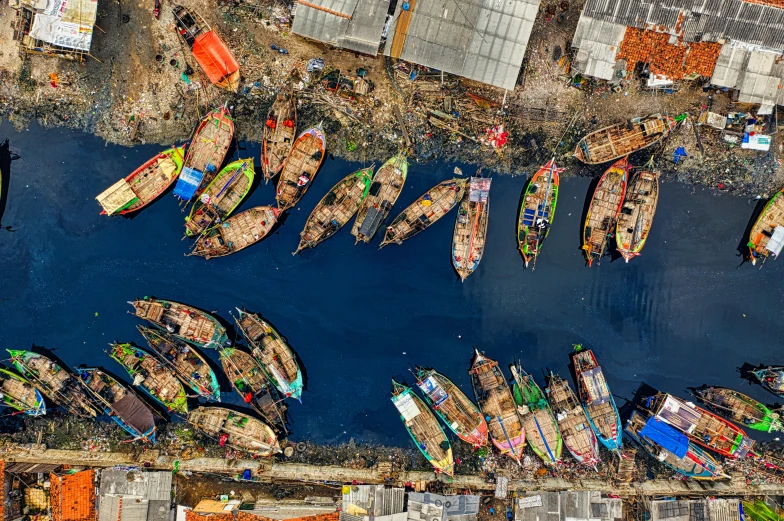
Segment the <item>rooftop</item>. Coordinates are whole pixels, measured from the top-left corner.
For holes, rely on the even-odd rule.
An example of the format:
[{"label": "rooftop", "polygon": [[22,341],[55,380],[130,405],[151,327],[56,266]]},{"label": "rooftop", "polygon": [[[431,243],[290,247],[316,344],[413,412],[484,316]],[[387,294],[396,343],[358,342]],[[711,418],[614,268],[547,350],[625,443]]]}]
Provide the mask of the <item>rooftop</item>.
[{"label": "rooftop", "polygon": [[170,472],[148,472],[106,469],[101,472],[99,512],[99,521],[168,521],[170,513],[172,476]]},{"label": "rooftop", "polygon": [[292,33],[342,48],[374,56],[378,53],[382,33],[389,7],[389,0],[298,0],[292,28]]},{"label": "rooftop", "polygon": [[[287,521],[338,521],[339,517],[339,513],[337,512],[326,514],[318,514],[310,516],[292,518],[288,518]],[[239,512],[236,521],[271,521],[270,519],[260,515],[244,512]]]},{"label": "rooftop", "polygon": [[623,507],[621,499],[604,497],[600,492],[590,491],[580,491],[576,492],[533,492],[518,498],[515,513],[515,521],[618,521],[623,519]]},{"label": "rooftop", "polygon": [[736,89],[740,92],[738,101],[745,103],[758,103],[764,105],[784,104],[784,63],[780,58],[780,54],[742,46],[733,46],[726,43],[722,49],[710,82],[718,86]]},{"label": "rooftop", "polygon": [[50,474],[50,498],[53,521],[91,521],[96,519],[95,472],[91,469],[62,476]]},{"label": "rooftop", "polygon": [[467,495],[444,496],[439,494],[410,492],[408,496],[408,521],[470,521],[475,520],[479,511],[479,496]]}]

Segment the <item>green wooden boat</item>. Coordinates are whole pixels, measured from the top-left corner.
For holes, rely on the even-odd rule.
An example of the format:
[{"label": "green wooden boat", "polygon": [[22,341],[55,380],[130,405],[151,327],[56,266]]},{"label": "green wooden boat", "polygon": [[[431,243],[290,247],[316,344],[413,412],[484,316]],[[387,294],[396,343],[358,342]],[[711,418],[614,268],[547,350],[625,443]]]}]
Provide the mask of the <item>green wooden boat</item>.
[{"label": "green wooden boat", "polygon": [[707,409],[716,414],[741,425],[753,429],[766,432],[783,431],[784,427],[779,414],[760,402],[746,395],[728,388],[704,386],[690,391]]},{"label": "green wooden boat", "polygon": [[189,217],[185,218],[186,235],[190,237],[198,236],[214,224],[230,216],[247,195],[252,185],[255,174],[252,158],[236,160],[223,168],[215,178],[209,184],[192,207]]},{"label": "green wooden boat", "polygon": [[381,225],[385,221],[403,189],[406,179],[409,165],[405,153],[399,153],[388,160],[378,169],[373,177],[369,192],[359,209],[351,232],[356,238],[356,242],[369,242],[376,233]]},{"label": "green wooden boat", "polygon": [[517,230],[518,240],[518,246],[526,266],[538,256],[543,242],[547,236],[555,213],[560,183],[560,174],[565,169],[556,167],[553,158],[548,163],[541,167],[538,171],[530,180],[526,186],[519,213]]},{"label": "green wooden boat", "polygon": [[546,465],[557,465],[561,460],[563,442],[556,419],[544,394],[532,376],[525,372],[519,364],[511,364],[510,368],[514,382],[512,388],[514,399],[518,407],[518,412],[526,432],[526,439],[530,447],[542,460]]},{"label": "green wooden boat", "polygon": [[28,380],[4,368],[0,368],[0,389],[2,392],[2,405],[6,406],[31,416],[39,416],[46,414],[46,408],[43,396]]}]

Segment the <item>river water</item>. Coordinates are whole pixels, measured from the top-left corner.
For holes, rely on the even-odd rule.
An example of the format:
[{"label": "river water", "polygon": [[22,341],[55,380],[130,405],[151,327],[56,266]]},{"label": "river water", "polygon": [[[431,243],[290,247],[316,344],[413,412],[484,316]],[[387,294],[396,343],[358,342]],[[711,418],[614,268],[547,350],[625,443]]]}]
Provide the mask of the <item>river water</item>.
[{"label": "river water", "polygon": [[[189,243],[183,240],[183,215],[170,193],[132,219],[102,217],[94,197],[161,149],[157,146],[121,147],[73,130],[30,128],[22,133],[3,123],[0,133],[23,158],[13,163],[3,224],[13,231],[0,230],[0,347],[28,349],[34,344],[52,349],[67,365],[100,364],[117,374],[122,370],[104,352],[109,341],[132,341],[144,345],[126,301],[147,295],[188,303],[230,320],[229,312],[239,305],[263,314],[286,336],[304,363],[308,381],[302,404],[290,404],[293,438],[324,442],[361,441],[408,444],[408,437],[389,398],[390,377],[411,379],[408,369],[413,364],[437,367],[472,396],[467,372],[474,345],[505,365],[518,358],[536,376],[545,368],[567,375],[568,356],[576,342],[594,349],[616,397],[629,397],[641,382],[683,396],[687,387],[705,383],[733,387],[770,403],[776,398],[739,378],[736,368],[743,363],[784,363],[781,347],[784,336],[784,263],[770,260],[761,270],[741,262],[737,249],[757,202],[679,184],[663,184],[654,226],[642,255],[628,264],[607,259],[589,270],[579,249],[581,217],[590,180],[580,177],[563,181],[554,223],[535,270],[524,270],[515,242],[516,211],[525,176],[497,176],[493,179],[488,246],[478,271],[461,284],[450,264],[450,248],[454,213],[401,246],[355,245],[348,229],[300,256],[291,256],[310,210],[335,182],[361,165],[328,159],[310,191],[273,236],[239,254],[210,261],[185,255]],[[452,175],[454,164],[412,164],[407,184],[393,215],[437,182]],[[274,187],[261,183],[240,208],[274,203]],[[258,158],[258,145],[250,144],[238,154]],[[226,401],[239,402],[228,387],[222,391]]]}]

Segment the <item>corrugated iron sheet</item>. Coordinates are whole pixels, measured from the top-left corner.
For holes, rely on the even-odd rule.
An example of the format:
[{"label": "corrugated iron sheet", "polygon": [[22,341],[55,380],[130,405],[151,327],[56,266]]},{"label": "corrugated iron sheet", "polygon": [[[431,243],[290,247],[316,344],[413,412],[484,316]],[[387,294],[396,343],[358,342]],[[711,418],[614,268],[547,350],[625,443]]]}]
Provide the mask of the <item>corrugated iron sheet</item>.
[{"label": "corrugated iron sheet", "polygon": [[[339,47],[374,56],[377,55],[389,5],[389,0],[307,0],[312,4],[322,7],[326,10],[316,9],[303,4],[298,4],[291,32],[299,35]],[[351,17],[346,18],[327,11],[332,11]]]}]

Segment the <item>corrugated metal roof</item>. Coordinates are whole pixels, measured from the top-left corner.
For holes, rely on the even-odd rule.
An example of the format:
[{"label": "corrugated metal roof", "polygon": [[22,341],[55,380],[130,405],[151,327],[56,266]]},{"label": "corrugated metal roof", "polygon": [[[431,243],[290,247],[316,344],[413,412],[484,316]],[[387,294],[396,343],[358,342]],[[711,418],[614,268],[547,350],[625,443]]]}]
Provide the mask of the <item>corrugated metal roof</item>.
[{"label": "corrugated metal roof", "polygon": [[[324,9],[319,9],[298,3],[291,32],[299,35],[339,47],[375,56],[378,52],[381,36],[389,7],[389,0],[308,0],[308,3],[316,5]],[[345,17],[333,13],[341,13]]]},{"label": "corrugated metal roof", "polygon": [[737,45],[725,44],[720,55],[710,83],[718,86],[736,89],[739,91],[739,101],[744,103],[775,104],[784,104],[784,91],[781,87],[784,83],[784,63],[778,63],[780,55],[772,52],[768,52]]},{"label": "corrugated metal roof", "polygon": [[172,474],[168,472],[149,472],[105,469],[101,472],[100,495],[108,494],[137,496],[145,499],[170,501]]},{"label": "corrugated metal roof", "polygon": [[736,498],[731,498],[729,499],[713,499],[708,501],[708,509],[710,521],[741,521],[740,510],[740,500]]},{"label": "corrugated metal roof", "polygon": [[603,497],[601,493],[596,491],[575,491],[573,492],[532,492],[523,497],[518,497],[518,503],[515,512],[515,521],[620,521],[623,517],[623,505],[621,499],[615,498]]},{"label": "corrugated metal roof", "polygon": [[572,46],[578,48],[573,65],[576,70],[586,75],[610,81],[614,77],[616,57],[619,47],[624,38],[626,26],[614,22],[599,20],[586,16],[581,16],[573,40]]}]

